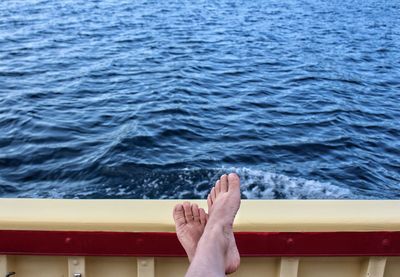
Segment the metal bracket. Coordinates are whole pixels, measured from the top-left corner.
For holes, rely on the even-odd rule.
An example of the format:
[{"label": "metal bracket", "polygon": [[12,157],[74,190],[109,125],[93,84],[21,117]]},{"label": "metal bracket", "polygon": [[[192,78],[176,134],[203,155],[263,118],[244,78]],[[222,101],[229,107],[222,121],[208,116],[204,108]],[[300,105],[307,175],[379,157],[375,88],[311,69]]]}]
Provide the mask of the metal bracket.
[{"label": "metal bracket", "polygon": [[85,264],[85,257],[68,257],[68,277],[86,277]]}]

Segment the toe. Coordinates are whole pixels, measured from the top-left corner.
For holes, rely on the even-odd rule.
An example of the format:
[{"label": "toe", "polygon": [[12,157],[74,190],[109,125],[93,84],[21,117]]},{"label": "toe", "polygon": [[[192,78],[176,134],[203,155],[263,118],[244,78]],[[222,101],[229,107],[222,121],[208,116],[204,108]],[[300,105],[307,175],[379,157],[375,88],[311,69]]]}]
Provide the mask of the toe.
[{"label": "toe", "polygon": [[182,204],[177,204],[174,208],[173,213],[173,217],[176,225],[178,226],[182,225],[186,223],[184,212],[184,209]]},{"label": "toe", "polygon": [[215,188],[215,192],[218,197],[218,194],[220,194],[221,190],[221,183],[219,179],[216,183]]},{"label": "toe", "polygon": [[193,216],[194,221],[199,223],[200,221],[200,213],[199,208],[197,204],[192,204],[191,208]]},{"label": "toe", "polygon": [[208,212],[210,213],[213,202],[212,201],[210,193],[207,198]]},{"label": "toe", "polygon": [[228,191],[239,191],[240,194],[240,181],[239,176],[235,173],[230,173],[228,176]]},{"label": "toe", "polygon": [[199,210],[200,216],[200,222],[202,226],[205,226],[206,225],[207,217],[206,213],[204,209],[200,208]]},{"label": "toe", "polygon": [[228,177],[225,173],[224,175],[222,175],[220,179],[221,187],[221,192],[227,192],[228,190]]},{"label": "toe", "polygon": [[184,212],[186,221],[188,223],[193,221],[193,216],[192,212],[191,205],[190,203],[186,201],[186,202],[183,203]]},{"label": "toe", "polygon": [[216,192],[214,187],[213,187],[210,193],[211,195],[211,199],[214,204],[216,197]]}]

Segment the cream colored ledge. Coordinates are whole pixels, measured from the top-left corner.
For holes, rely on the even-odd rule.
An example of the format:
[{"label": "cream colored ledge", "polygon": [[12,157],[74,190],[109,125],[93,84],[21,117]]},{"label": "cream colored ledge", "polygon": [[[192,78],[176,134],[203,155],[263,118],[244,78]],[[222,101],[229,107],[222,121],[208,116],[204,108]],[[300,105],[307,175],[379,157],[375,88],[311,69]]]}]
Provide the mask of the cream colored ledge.
[{"label": "cream colored ledge", "polygon": [[[0,199],[0,230],[63,230],[136,231],[174,231],[172,216],[173,205],[183,200],[77,200],[31,199]],[[241,207],[235,222],[235,231],[379,231],[400,231],[400,200],[370,201],[328,200],[243,200]],[[207,203],[203,200],[191,201],[196,203],[205,208]]]}]

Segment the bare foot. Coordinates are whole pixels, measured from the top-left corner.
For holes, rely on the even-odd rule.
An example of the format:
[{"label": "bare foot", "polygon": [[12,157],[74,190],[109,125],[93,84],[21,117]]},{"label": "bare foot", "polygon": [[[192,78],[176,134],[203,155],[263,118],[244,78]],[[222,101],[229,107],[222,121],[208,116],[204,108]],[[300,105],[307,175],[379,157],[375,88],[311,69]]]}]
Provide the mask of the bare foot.
[{"label": "bare foot", "polygon": [[206,224],[207,218],[205,211],[196,204],[190,204],[189,202],[185,202],[182,204],[177,204],[173,211],[173,216],[175,223],[177,236],[181,244],[185,250],[189,259],[189,262],[191,262],[195,253],[197,246],[199,240],[203,233]]},{"label": "bare foot", "polygon": [[207,199],[209,216],[209,220],[207,225],[218,224],[222,224],[228,241],[228,245],[225,257],[225,270],[226,274],[230,274],[236,271],[240,264],[240,256],[238,251],[233,233],[233,222],[240,205],[240,180],[237,174],[232,173],[228,175],[222,175],[220,179],[212,189]]}]

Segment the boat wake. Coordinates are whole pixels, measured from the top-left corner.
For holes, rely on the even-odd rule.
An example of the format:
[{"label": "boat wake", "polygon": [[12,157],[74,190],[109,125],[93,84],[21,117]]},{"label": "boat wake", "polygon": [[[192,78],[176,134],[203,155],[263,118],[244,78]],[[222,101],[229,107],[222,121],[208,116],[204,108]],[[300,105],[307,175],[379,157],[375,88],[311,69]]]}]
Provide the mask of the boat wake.
[{"label": "boat wake", "polygon": [[243,188],[243,194],[249,199],[346,199],[355,198],[355,196],[348,188],[344,188],[325,182],[321,182],[314,180],[309,180],[301,178],[295,178],[280,174],[245,168],[242,168],[236,171],[242,176]]},{"label": "boat wake", "polygon": [[204,199],[219,176],[225,173],[235,172],[240,175],[242,182],[242,197],[249,199],[350,199],[359,198],[350,189],[324,182],[288,176],[281,174],[256,169],[244,168],[180,169],[165,169],[157,170],[148,168],[130,172],[129,178],[120,180],[115,184],[96,182],[87,184],[77,183],[71,183],[67,185],[53,184],[42,185],[44,189],[40,189],[41,185],[37,186],[35,190],[30,192],[22,192],[14,197],[47,198],[63,198],[100,199],[104,198],[127,199]]}]

